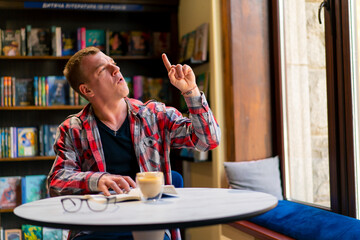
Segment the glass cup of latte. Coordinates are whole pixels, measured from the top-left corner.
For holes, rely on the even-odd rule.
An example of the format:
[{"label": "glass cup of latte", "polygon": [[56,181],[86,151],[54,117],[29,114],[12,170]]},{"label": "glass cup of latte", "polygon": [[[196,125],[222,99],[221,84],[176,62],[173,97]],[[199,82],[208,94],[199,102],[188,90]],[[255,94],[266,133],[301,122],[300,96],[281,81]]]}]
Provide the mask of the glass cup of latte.
[{"label": "glass cup of latte", "polygon": [[136,182],[137,186],[140,190],[141,194],[141,197],[143,201],[151,201],[155,202],[159,200],[161,197],[163,192],[164,180],[164,176],[162,172],[140,172],[136,174]]}]

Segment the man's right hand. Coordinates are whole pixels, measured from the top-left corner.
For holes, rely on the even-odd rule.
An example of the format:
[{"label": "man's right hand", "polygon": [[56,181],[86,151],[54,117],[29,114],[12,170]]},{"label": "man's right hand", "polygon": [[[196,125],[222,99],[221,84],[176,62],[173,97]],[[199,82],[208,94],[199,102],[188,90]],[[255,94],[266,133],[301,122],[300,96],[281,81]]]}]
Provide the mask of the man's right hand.
[{"label": "man's right hand", "polygon": [[98,184],[98,190],[102,192],[105,196],[109,196],[111,195],[109,191],[109,189],[110,189],[114,190],[117,194],[121,194],[121,193],[130,191],[130,187],[136,188],[136,184],[131,177],[127,176],[114,175],[110,174],[104,174],[104,175],[100,177]]}]

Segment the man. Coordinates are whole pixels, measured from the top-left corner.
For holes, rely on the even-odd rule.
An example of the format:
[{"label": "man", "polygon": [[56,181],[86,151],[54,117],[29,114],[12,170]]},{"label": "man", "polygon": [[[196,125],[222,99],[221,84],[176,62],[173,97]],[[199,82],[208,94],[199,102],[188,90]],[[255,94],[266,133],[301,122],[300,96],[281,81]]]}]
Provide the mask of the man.
[{"label": "man", "polygon": [[[49,192],[51,196],[70,194],[83,194],[101,192],[106,196],[110,195],[109,188],[119,194],[135,186],[134,178],[137,171],[163,171],[166,184],[171,184],[170,147],[177,148],[195,148],[202,151],[210,150],[218,146],[220,138],[220,130],[203,94],[198,90],[194,73],[188,65],[171,65],[164,53],[162,57],[171,83],[183,93],[189,109],[190,118],[185,118],[176,109],[157,102],[149,102],[144,104],[136,99],[127,98],[129,90],[125,80],[113,59],[94,47],[90,47],[81,50],[72,56],[65,67],[64,74],[73,89],[90,102],[82,111],[77,114],[70,116],[59,126],[54,146],[56,158],[48,177]],[[173,230],[172,239],[178,238]]]}]

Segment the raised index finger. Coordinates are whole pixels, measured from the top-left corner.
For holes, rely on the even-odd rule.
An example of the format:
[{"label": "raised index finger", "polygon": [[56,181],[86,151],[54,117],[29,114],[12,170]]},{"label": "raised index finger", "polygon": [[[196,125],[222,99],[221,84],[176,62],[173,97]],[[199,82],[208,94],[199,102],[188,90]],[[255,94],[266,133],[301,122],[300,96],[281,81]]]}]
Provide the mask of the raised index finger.
[{"label": "raised index finger", "polygon": [[171,64],[168,59],[165,53],[162,54],[162,59],[167,70],[169,72],[171,68]]}]

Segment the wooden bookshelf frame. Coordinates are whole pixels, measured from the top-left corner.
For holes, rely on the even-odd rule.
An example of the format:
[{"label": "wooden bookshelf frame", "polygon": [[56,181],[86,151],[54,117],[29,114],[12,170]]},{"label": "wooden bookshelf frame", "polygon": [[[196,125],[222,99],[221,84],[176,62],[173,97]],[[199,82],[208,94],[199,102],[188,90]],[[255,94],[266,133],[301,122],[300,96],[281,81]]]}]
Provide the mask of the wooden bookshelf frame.
[{"label": "wooden bookshelf frame", "polygon": [[[71,56],[59,56],[61,57],[53,56],[0,56],[0,60],[66,60],[70,59]],[[156,60],[160,59],[160,57],[154,56],[111,56],[113,59],[118,60]]]},{"label": "wooden bookshelf frame", "polygon": [[81,105],[58,105],[56,106],[20,106],[4,107],[0,107],[0,111],[15,111],[32,110],[46,110],[44,111],[51,110],[80,110],[85,106]]},{"label": "wooden bookshelf frame", "polygon": [[16,162],[33,161],[47,161],[54,160],[55,158],[55,156],[35,156],[33,157],[26,157],[10,158],[0,158],[0,162]]}]

